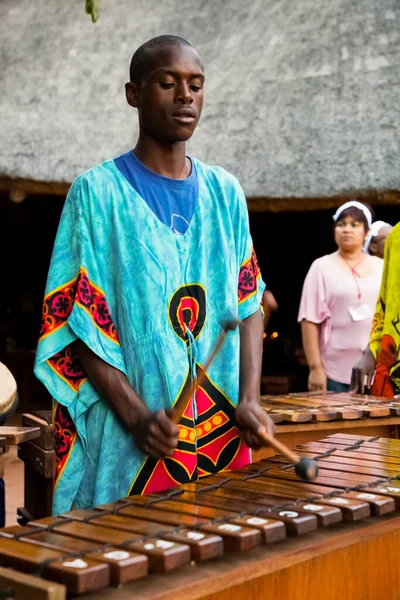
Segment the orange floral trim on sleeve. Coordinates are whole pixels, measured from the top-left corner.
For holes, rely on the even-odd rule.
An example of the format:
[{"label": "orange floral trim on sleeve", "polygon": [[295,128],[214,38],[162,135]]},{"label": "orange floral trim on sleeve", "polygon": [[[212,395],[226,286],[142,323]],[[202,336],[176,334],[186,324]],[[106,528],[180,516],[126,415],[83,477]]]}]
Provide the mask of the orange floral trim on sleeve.
[{"label": "orange floral trim on sleeve", "polygon": [[74,302],[76,286],[78,278],[76,278],[48,293],[44,300],[42,312],[42,317],[40,333],[40,340],[41,340],[63,327],[67,322],[69,316],[72,310]]},{"label": "orange floral trim on sleeve", "polygon": [[110,314],[109,308],[103,291],[90,281],[85,270],[81,266],[78,276],[73,280],[57,288],[46,295],[43,305],[42,319],[40,335],[41,340],[65,326],[72,311],[75,302],[88,313],[96,327],[109,339],[113,342],[119,345],[118,335]]},{"label": "orange floral trim on sleeve", "polygon": [[87,379],[87,377],[79,360],[71,351],[70,346],[67,346],[59,352],[55,354],[46,361],[52,370],[76,393],[78,392],[80,387]]},{"label": "orange floral trim on sleeve", "polygon": [[248,260],[245,261],[240,268],[238,283],[238,303],[240,304],[247,299],[257,293],[258,279],[260,278],[261,274],[254,248],[252,248],[252,253]]}]

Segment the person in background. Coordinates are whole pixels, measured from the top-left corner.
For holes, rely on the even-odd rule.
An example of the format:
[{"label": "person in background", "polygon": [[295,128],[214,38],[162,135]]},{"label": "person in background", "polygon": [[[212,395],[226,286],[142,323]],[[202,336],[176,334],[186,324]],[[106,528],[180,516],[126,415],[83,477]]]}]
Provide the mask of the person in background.
[{"label": "person in background", "polygon": [[261,303],[263,310],[264,314],[263,318],[264,326],[264,339],[266,336],[266,332],[269,321],[272,313],[278,311],[278,305],[273,294],[269,290],[265,290],[263,294]]},{"label": "person in background", "polygon": [[370,388],[373,380],[371,391],[373,395],[388,398],[400,397],[400,255],[400,223],[398,223],[388,238],[385,249],[383,275],[379,298],[376,309],[368,345],[359,361],[353,368],[351,384],[351,391],[364,393],[365,387]]},{"label": "person in background", "polygon": [[365,243],[363,247],[364,252],[367,252],[371,255],[383,259],[384,255],[384,250],[386,241],[393,228],[391,225],[382,221],[375,221],[371,226],[370,230],[366,238]]},{"label": "person in background", "polygon": [[298,319],[301,324],[303,345],[310,371],[308,382],[309,391],[332,391],[337,392],[348,391],[350,383],[352,366],[359,360],[367,343],[382,276],[383,261],[362,251],[372,223],[371,211],[362,203],[352,200],[340,206],[333,217],[334,223],[334,237],[338,248],[336,252],[317,259],[311,266],[304,283]]}]

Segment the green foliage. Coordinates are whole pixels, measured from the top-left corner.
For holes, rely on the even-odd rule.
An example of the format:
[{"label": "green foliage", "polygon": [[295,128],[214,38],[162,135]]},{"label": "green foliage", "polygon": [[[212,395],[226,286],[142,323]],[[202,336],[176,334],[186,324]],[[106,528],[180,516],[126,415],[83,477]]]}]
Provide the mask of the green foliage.
[{"label": "green foliage", "polygon": [[91,15],[92,21],[94,23],[96,22],[99,17],[100,13],[100,8],[101,0],[86,0],[86,13],[90,15]]}]

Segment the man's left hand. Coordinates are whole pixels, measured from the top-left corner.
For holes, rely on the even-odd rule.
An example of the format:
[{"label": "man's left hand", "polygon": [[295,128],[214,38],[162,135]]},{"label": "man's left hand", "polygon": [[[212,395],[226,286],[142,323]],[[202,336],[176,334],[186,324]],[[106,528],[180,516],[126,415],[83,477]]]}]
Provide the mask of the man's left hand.
[{"label": "man's left hand", "polygon": [[242,432],[245,443],[250,447],[254,449],[258,449],[263,446],[265,446],[265,441],[260,436],[263,432],[273,436],[275,431],[275,426],[272,420],[262,408],[258,399],[250,400],[241,400],[236,410],[236,419]]}]

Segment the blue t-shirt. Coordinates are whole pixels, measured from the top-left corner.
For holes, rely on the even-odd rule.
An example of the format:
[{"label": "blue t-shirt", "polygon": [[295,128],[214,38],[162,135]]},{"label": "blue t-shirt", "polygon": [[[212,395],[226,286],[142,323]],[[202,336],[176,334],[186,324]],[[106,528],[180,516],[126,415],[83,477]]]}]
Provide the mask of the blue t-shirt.
[{"label": "blue t-shirt", "polygon": [[115,165],[135,190],[146,202],[161,222],[170,227],[175,234],[182,235],[187,229],[194,212],[198,197],[199,185],[195,166],[193,160],[191,175],[184,180],[171,179],[158,174],[147,168],[136,156],[132,150],[114,159]]}]

